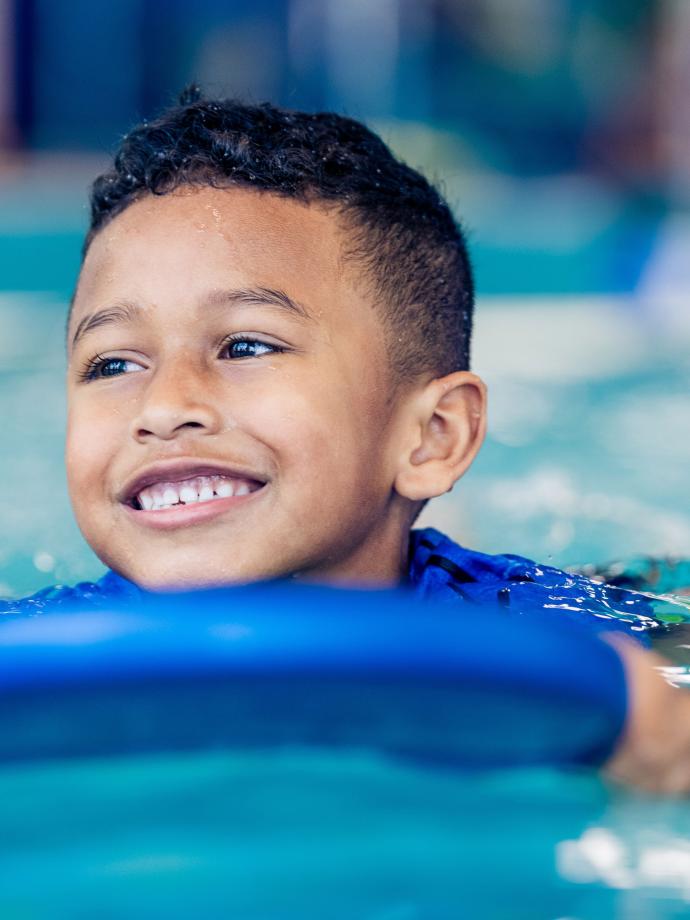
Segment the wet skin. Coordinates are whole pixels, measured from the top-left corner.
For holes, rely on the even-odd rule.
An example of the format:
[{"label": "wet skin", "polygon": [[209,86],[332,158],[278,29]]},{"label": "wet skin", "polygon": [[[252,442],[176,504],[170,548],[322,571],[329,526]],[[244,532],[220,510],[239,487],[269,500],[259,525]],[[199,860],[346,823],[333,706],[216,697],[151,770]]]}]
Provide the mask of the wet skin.
[{"label": "wet skin", "polygon": [[[326,583],[396,584],[405,569],[409,524],[421,500],[447,490],[470,463],[484,434],[483,386],[473,375],[458,373],[435,382],[430,374],[393,394],[385,331],[373,295],[360,270],[343,259],[344,232],[331,211],[248,190],[184,189],[170,195],[143,198],[114,219],[93,241],[82,268],[69,327],[67,466],[69,488],[78,523],[87,541],[106,565],[145,587],[161,589],[242,582],[278,576],[297,576]],[[143,512],[132,493],[137,475],[158,464],[172,467],[171,479],[179,479],[198,468],[217,466],[251,484],[251,493],[201,505]]]}]

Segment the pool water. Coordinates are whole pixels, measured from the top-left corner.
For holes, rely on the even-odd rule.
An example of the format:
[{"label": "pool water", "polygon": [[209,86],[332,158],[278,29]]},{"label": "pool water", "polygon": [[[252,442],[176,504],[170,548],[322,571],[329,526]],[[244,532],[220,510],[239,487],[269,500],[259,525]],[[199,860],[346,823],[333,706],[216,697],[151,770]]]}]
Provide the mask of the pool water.
[{"label": "pool water", "polygon": [[455,920],[459,917],[506,918],[513,920],[643,918],[662,920],[687,916],[690,899],[690,808],[673,803],[607,790],[593,775],[533,769],[462,775],[426,770],[360,753],[328,754],[288,749],[280,753],[232,753],[177,754],[2,767],[0,775],[4,801],[0,810],[0,914],[3,918],[234,917],[245,920],[326,917],[336,920]]}]

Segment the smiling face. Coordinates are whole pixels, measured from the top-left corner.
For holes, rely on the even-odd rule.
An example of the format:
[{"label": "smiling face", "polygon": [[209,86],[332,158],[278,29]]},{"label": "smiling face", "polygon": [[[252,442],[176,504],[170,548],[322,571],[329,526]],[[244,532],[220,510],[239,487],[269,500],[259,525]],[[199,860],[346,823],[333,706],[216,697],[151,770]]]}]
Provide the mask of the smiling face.
[{"label": "smiling face", "polygon": [[96,236],[83,264],[69,328],[67,467],[71,499],[83,535],[105,564],[137,583],[154,590],[220,584],[296,575],[326,582],[396,582],[402,570],[412,504],[394,490],[401,452],[410,436],[392,399],[384,327],[353,267],[342,260],[343,236],[333,215],[318,207],[244,189],[185,188],[162,197],[148,196],[129,206]]}]

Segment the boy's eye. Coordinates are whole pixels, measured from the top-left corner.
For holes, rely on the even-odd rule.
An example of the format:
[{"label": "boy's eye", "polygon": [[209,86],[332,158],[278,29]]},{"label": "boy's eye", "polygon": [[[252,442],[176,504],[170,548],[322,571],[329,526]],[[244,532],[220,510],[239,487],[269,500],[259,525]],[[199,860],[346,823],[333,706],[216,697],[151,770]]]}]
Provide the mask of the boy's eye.
[{"label": "boy's eye", "polygon": [[277,345],[245,336],[238,336],[229,337],[223,348],[223,352],[227,354],[230,359],[259,357],[266,354],[282,352],[284,349]]},{"label": "boy's eye", "polygon": [[[134,361],[122,358],[108,358],[98,355],[86,364],[86,368],[78,374],[81,380],[88,381],[113,377],[140,371],[144,369],[140,364]],[[221,356],[226,356],[231,359],[254,358],[268,354],[279,353],[285,351],[284,347],[243,335],[236,335],[228,338],[222,348]]]},{"label": "boy's eye", "polygon": [[119,358],[105,358],[98,356],[90,361],[80,376],[82,380],[91,380],[100,379],[117,376],[143,370],[142,366],[136,362],[130,360]]}]

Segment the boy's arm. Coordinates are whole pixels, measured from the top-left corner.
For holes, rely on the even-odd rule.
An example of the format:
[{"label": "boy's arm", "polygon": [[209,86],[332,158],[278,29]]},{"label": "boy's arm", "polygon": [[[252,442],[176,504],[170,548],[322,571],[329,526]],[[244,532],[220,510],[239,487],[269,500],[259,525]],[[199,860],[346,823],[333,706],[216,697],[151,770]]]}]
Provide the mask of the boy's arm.
[{"label": "boy's arm", "polygon": [[602,637],[616,648],[624,663],[628,690],[628,712],[625,729],[614,754],[605,765],[605,772],[614,779],[643,788],[651,792],[674,793],[690,793],[690,693],[670,686],[657,669],[669,665],[668,661],[656,653],[644,650],[634,641],[619,634],[611,634]]}]

